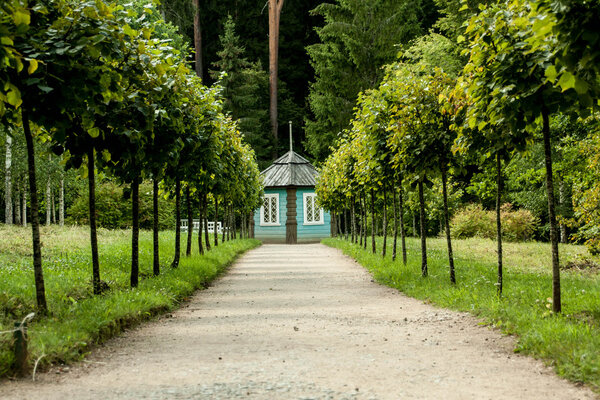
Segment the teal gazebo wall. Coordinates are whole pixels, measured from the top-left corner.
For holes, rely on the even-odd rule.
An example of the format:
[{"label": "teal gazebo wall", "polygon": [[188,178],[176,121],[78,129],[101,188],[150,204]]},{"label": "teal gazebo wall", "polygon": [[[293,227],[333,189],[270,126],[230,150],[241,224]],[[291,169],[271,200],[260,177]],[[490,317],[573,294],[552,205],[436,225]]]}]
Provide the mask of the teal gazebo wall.
[{"label": "teal gazebo wall", "polygon": [[331,228],[330,227],[331,219],[330,214],[325,210],[323,214],[324,224],[320,225],[304,225],[304,214],[303,193],[315,193],[314,188],[310,188],[306,189],[297,189],[297,199],[296,206],[298,226],[297,228],[298,236],[298,243],[307,242],[318,242],[323,238],[330,237]]},{"label": "teal gazebo wall", "polygon": [[254,230],[255,238],[267,242],[276,242],[285,243],[286,239],[286,231],[287,193],[286,189],[265,189],[265,194],[270,194],[279,193],[279,219],[280,225],[276,226],[260,226],[260,208],[254,212]]}]

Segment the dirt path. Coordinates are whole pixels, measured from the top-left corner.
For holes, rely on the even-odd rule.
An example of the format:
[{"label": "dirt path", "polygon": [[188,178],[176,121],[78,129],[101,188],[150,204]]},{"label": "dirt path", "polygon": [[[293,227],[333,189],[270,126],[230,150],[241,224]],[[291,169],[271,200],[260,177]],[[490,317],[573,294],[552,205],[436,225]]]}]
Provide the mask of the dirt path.
[{"label": "dirt path", "polygon": [[464,314],[437,309],[372,282],[367,272],[336,250],[320,245],[285,246],[265,245],[248,253],[213,287],[200,293],[183,309],[117,338],[75,367],[42,374],[37,382],[10,382],[0,385],[0,399],[229,399],[236,398],[271,399],[597,399],[591,391],[577,387],[557,377],[539,362],[511,353],[512,340],[478,324],[476,320]]}]

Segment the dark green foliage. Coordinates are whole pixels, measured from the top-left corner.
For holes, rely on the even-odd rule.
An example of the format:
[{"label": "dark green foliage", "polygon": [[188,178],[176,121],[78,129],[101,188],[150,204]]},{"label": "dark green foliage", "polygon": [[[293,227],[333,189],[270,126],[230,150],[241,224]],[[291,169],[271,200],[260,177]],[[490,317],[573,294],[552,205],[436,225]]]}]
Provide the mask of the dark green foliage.
[{"label": "dark green foliage", "polygon": [[[129,197],[129,188],[109,181],[98,185],[96,191],[97,222],[99,227],[110,229],[122,229],[131,227],[131,212],[132,206]],[[152,185],[149,181],[140,185],[140,229],[152,229]],[[74,224],[88,224],[88,198],[87,193],[83,193],[67,211],[68,217],[67,222]],[[174,215],[174,200],[167,200],[159,194],[159,230],[174,229],[175,220]]]}]

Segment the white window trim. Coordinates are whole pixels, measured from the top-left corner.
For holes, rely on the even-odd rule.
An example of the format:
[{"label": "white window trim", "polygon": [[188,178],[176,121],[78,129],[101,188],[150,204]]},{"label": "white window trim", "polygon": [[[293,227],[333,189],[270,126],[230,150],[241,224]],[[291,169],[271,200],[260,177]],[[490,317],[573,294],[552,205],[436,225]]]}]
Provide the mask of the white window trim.
[{"label": "white window trim", "polygon": [[307,211],[306,207],[307,203],[307,197],[311,196],[316,198],[316,193],[312,192],[307,192],[303,193],[303,213],[304,225],[324,225],[324,212],[323,208],[319,208],[320,216],[320,220],[316,222],[311,221],[311,222],[307,221]]},{"label": "white window trim", "polygon": [[[272,193],[270,194],[265,194],[263,198],[263,203],[260,208],[260,226],[279,226],[281,225],[280,220],[280,212],[279,193]],[[274,223],[265,223],[264,220],[264,199],[267,198],[276,198],[277,207],[276,208],[276,222]]]}]

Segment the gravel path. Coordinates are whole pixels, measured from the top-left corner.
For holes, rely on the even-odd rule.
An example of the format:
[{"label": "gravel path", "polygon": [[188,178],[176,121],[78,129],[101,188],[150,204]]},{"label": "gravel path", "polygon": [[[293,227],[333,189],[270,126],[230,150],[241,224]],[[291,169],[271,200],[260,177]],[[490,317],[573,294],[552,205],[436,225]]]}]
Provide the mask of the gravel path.
[{"label": "gravel path", "polygon": [[478,324],[477,320],[465,314],[438,309],[376,284],[360,266],[336,250],[320,245],[264,245],[242,257],[229,272],[210,289],[200,292],[179,311],[124,334],[96,351],[83,362],[73,367],[57,368],[38,377],[38,381],[3,382],[0,386],[0,398],[6,399],[378,399],[598,399],[592,392],[562,380],[540,362],[512,353],[513,340]]}]

